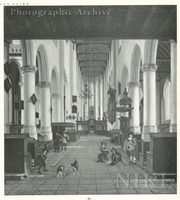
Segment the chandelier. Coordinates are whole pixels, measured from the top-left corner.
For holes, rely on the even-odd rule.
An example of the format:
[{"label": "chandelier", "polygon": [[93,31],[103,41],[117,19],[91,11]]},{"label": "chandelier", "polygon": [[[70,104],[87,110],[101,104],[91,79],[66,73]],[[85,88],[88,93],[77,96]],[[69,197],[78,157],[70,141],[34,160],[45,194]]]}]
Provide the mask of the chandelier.
[{"label": "chandelier", "polygon": [[84,85],[84,90],[81,90],[81,93],[79,95],[80,98],[89,99],[91,99],[92,95],[93,96],[90,89],[89,88],[88,84],[86,82]]}]

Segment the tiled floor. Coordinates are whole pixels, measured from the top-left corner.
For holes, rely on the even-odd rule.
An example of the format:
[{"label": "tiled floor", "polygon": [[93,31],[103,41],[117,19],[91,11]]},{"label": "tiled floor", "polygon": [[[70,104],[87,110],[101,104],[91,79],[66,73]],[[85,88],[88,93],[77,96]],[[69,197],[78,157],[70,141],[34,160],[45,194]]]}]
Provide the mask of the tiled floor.
[{"label": "tiled floor", "polygon": [[[87,136],[81,136],[81,139],[76,143],[70,143],[67,150],[59,153],[52,151],[48,153],[47,166],[48,171],[43,172],[40,176],[35,169],[28,178],[21,180],[15,180],[7,181],[5,185],[5,195],[60,195],[93,194],[129,194],[177,194],[177,183],[173,180],[167,180],[163,182],[159,179],[147,180],[145,177],[147,173],[136,164],[125,165],[122,161],[112,167],[107,163],[96,162],[99,151],[100,144],[102,140],[106,141],[111,148],[114,144],[111,144],[109,138],[92,135]],[[72,169],[69,169],[65,177],[57,179],[56,174],[56,170],[59,165],[62,164],[68,167],[73,161],[75,157],[79,163],[79,176],[73,176]],[[127,174],[131,174],[129,178],[129,183],[127,180]],[[138,175],[139,179],[136,178]]]}]

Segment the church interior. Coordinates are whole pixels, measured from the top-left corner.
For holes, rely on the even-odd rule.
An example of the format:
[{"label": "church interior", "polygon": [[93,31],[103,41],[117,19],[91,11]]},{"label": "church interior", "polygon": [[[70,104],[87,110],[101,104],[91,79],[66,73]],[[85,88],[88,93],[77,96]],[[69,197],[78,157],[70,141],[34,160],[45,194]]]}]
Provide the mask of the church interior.
[{"label": "church interior", "polygon": [[[122,151],[124,142],[128,137],[129,132],[133,132],[137,143],[136,154],[137,163],[140,168],[144,169],[150,174],[164,174],[171,176],[176,180],[177,172],[177,60],[177,42],[175,38],[136,38],[90,37],[79,37],[60,39],[56,38],[48,39],[35,38],[31,39],[11,38],[5,36],[4,43],[4,122],[5,156],[5,180],[18,174],[28,175],[31,169],[33,160],[45,144],[51,152],[57,132],[67,131],[70,137],[69,142],[77,142],[83,137],[89,136],[104,137],[110,140],[116,136],[116,144]],[[152,16],[156,14],[155,10],[151,10],[145,19],[150,22]],[[133,17],[133,10],[129,10],[129,24]],[[127,31],[127,19],[122,26]],[[159,32],[166,30],[164,23]],[[149,30],[144,23],[143,29]]]}]

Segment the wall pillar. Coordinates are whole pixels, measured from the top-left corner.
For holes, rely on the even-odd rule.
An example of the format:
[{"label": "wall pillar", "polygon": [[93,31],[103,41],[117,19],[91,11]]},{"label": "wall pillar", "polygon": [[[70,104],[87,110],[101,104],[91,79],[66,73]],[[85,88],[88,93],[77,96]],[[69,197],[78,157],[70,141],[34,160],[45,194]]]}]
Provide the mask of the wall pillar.
[{"label": "wall pillar", "polygon": [[51,123],[51,112],[50,95],[50,83],[48,82],[40,82],[39,85],[40,89],[40,93],[41,109],[41,122],[40,133],[44,138],[44,140],[52,140]]},{"label": "wall pillar", "polygon": [[103,104],[103,78],[101,75],[100,80],[100,120],[104,119],[103,118],[104,109],[102,108],[104,107]]},{"label": "wall pillar", "polygon": [[97,121],[100,116],[99,115],[99,82],[98,77],[96,77],[95,82],[95,118]]},{"label": "wall pillar", "polygon": [[36,127],[35,122],[35,103],[34,105],[31,99],[31,97],[34,93],[35,95],[35,73],[37,69],[35,66],[25,66],[21,68],[24,74],[24,133],[29,133],[29,137],[37,139]]},{"label": "wall pillar", "polygon": [[140,91],[140,83],[138,82],[129,82],[128,85],[129,89],[128,90],[129,96],[132,100],[132,105],[130,105],[134,108],[131,112],[131,119],[130,123],[131,129],[134,133],[135,134],[140,134],[140,127],[139,110],[139,101],[140,93],[139,95]]},{"label": "wall pillar", "polygon": [[[19,83],[19,84],[21,88],[21,100],[24,101],[24,78],[23,76],[22,82]],[[24,109],[21,109],[21,125],[24,125]],[[24,126],[22,130],[21,128],[21,133],[24,133]]]},{"label": "wall pillar", "polygon": [[170,128],[170,132],[177,132],[177,43],[173,40],[169,41],[171,42],[171,87],[170,85],[171,91],[170,89],[171,97],[170,95],[171,101],[171,111],[170,115],[171,121]]},{"label": "wall pillar", "polygon": [[60,117],[61,119],[61,108],[60,110],[61,106],[61,98],[59,93],[55,93],[51,95],[52,99],[52,122],[59,122],[61,121]]}]

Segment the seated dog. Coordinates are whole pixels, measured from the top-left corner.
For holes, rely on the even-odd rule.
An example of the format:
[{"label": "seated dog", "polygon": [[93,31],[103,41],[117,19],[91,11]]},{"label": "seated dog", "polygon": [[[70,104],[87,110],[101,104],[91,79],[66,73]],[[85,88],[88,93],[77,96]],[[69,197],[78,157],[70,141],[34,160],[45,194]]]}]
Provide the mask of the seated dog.
[{"label": "seated dog", "polygon": [[77,160],[75,159],[74,158],[74,163],[72,163],[68,166],[71,167],[73,167],[73,175],[76,175],[74,174],[78,175],[78,171],[79,165]]},{"label": "seated dog", "polygon": [[64,165],[60,165],[57,169],[57,178],[59,178],[65,176],[65,166]]}]

